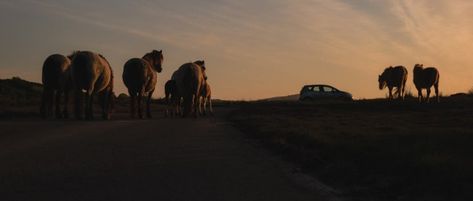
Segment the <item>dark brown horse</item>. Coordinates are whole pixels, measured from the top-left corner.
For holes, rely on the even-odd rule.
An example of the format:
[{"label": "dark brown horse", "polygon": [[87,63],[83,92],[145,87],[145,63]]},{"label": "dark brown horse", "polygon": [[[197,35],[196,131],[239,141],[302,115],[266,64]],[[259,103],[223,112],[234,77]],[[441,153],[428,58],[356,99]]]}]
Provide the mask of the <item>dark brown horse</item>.
[{"label": "dark brown horse", "polygon": [[82,119],[82,109],[83,105],[82,101],[83,97],[83,91],[85,91],[85,96],[86,100],[85,107],[85,117],[88,121],[93,119],[93,99],[96,94],[101,95],[102,119],[110,119],[111,112],[113,107],[114,96],[113,91],[113,72],[109,63],[102,55],[88,51],[76,51],[71,55],[72,61],[71,67],[73,84],[75,93],[75,117],[78,119]]},{"label": "dark brown horse", "polygon": [[142,58],[133,58],[127,61],[124,66],[123,76],[123,80],[125,85],[128,89],[131,101],[130,102],[130,110],[132,118],[136,117],[135,116],[135,102],[137,102],[138,110],[138,114],[139,118],[143,118],[142,109],[142,100],[143,96],[147,96],[146,107],[146,114],[148,118],[151,118],[150,105],[152,97],[157,81],[157,73],[162,71],[163,56],[162,51],[154,50],[144,55]]},{"label": "dark brown horse", "polygon": [[175,80],[168,80],[165,84],[165,100],[167,107],[166,105],[165,113],[165,117],[169,116],[180,115],[181,115],[181,97],[179,97],[177,90],[177,85]]},{"label": "dark brown horse", "polygon": [[[42,117],[45,118],[52,116],[53,112],[53,100],[55,96],[55,114],[56,118],[68,118],[68,107],[69,91],[71,87],[70,59],[62,55],[58,54],[53,54],[46,58],[43,64],[42,73],[43,93],[42,97],[42,101],[40,111]],[[61,95],[64,94],[64,108],[62,112],[60,111]]]},{"label": "dark brown horse", "polygon": [[395,86],[396,88],[396,93],[398,98],[403,99],[404,99],[404,95],[405,89],[408,73],[407,69],[403,66],[398,66],[394,67],[390,66],[391,67],[386,68],[382,74],[378,76],[379,88],[380,90],[384,89],[387,86],[389,90],[389,99],[393,99],[393,96],[392,91]]},{"label": "dark brown horse", "polygon": [[201,92],[205,79],[205,75],[203,69],[205,66],[205,62],[203,60],[190,63],[186,63],[182,65],[174,72],[171,79],[176,81],[177,91],[178,97],[183,99],[183,107],[184,105],[183,114],[183,118],[192,113],[195,118],[200,110],[201,112],[200,96]]},{"label": "dark brown horse", "polygon": [[430,101],[430,91],[431,93],[430,87],[434,86],[437,102],[439,102],[439,93],[438,89],[439,85],[439,74],[438,70],[434,67],[431,67],[423,68],[423,64],[415,64],[413,71],[414,76],[413,80],[415,85],[418,92],[418,96],[419,102],[423,101],[422,89],[426,89],[427,92],[425,101],[428,102]]}]

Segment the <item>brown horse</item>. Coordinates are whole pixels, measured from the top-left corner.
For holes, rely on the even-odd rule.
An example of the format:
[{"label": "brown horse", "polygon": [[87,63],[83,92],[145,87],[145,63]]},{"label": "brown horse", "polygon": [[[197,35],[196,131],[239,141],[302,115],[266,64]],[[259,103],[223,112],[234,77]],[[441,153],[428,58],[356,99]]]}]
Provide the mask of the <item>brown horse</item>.
[{"label": "brown horse", "polygon": [[394,67],[390,66],[391,67],[386,68],[382,74],[378,76],[379,88],[380,90],[384,89],[387,86],[389,90],[389,99],[393,99],[393,96],[392,91],[395,86],[397,88],[395,93],[396,93],[398,98],[403,99],[404,99],[404,95],[405,89],[408,73],[407,69],[403,66],[398,66]]},{"label": "brown horse", "polygon": [[181,113],[181,103],[180,105],[181,99],[177,92],[177,88],[176,81],[174,80],[168,80],[165,84],[165,101],[167,106],[165,112],[165,117],[169,116],[180,115]]},{"label": "brown horse", "polygon": [[71,67],[73,84],[75,93],[75,117],[78,119],[82,119],[82,109],[83,105],[82,101],[83,97],[83,89],[85,92],[86,101],[85,106],[85,117],[88,121],[93,119],[93,99],[95,94],[101,95],[102,119],[110,119],[111,112],[113,107],[114,96],[113,91],[113,72],[109,63],[102,55],[88,51],[76,51],[71,55],[72,61]]},{"label": "brown horse", "polygon": [[[52,116],[53,110],[53,100],[55,95],[55,114],[56,118],[68,118],[68,109],[69,91],[71,86],[70,59],[62,55],[58,54],[53,54],[46,58],[43,64],[42,73],[43,93],[42,97],[42,101],[40,111],[42,117],[45,118]],[[61,113],[60,108],[61,96],[64,93],[64,108]]]},{"label": "brown horse", "polygon": [[142,58],[133,58],[127,61],[124,66],[123,76],[123,80],[125,85],[128,89],[131,101],[130,105],[131,115],[133,119],[135,116],[135,102],[137,102],[138,110],[138,114],[139,118],[143,118],[142,111],[142,100],[143,96],[147,96],[146,107],[146,114],[148,118],[151,118],[150,105],[157,81],[157,71],[159,74],[162,70],[163,55],[161,51],[154,50],[144,55]]},{"label": "brown horse", "polygon": [[415,64],[413,71],[414,75],[414,79],[413,80],[416,88],[418,92],[418,96],[419,102],[423,101],[422,89],[426,89],[427,93],[426,102],[429,102],[430,97],[431,87],[434,86],[437,102],[439,102],[439,93],[438,89],[439,85],[439,74],[438,70],[434,67],[431,67],[423,68],[423,64]]},{"label": "brown horse", "polygon": [[192,112],[193,116],[197,118],[197,114],[200,110],[200,96],[203,84],[205,81],[205,76],[203,70],[205,67],[205,62],[203,60],[190,63],[186,63],[182,65],[174,72],[172,76],[172,80],[176,80],[177,92],[179,98],[183,97],[183,107],[184,105],[183,114],[184,118]]}]

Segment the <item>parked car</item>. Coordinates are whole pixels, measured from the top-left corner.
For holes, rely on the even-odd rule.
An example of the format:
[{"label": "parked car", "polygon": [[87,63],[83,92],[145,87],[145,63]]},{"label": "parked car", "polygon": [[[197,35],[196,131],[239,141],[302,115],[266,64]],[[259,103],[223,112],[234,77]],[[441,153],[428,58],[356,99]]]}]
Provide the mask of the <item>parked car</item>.
[{"label": "parked car", "polygon": [[342,91],[339,90],[334,87],[327,85],[321,85],[318,84],[314,85],[306,85],[302,88],[300,92],[299,99],[301,101],[306,101],[325,100],[353,100],[352,96],[350,93]]}]

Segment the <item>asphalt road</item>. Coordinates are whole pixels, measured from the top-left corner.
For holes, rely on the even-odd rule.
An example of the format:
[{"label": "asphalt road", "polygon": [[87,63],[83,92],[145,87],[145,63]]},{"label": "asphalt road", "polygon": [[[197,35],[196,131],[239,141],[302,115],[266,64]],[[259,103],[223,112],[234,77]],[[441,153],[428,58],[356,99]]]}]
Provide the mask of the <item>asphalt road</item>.
[{"label": "asphalt road", "polygon": [[239,200],[292,200],[320,200],[313,191],[298,184],[286,172],[282,161],[247,142],[244,137],[229,124],[220,118],[190,119],[170,119],[158,118],[150,120],[129,120],[125,118],[121,120],[87,122],[81,121],[53,121],[34,120],[0,121],[0,201],[43,200],[79,200],[83,201],[94,200],[174,200],[179,201],[204,200],[208,201]]}]

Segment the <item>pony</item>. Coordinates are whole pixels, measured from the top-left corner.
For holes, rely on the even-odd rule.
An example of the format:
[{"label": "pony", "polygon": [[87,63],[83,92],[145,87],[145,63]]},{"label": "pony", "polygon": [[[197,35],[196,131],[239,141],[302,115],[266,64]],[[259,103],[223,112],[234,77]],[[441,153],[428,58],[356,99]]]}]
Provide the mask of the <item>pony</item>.
[{"label": "pony", "polygon": [[387,86],[389,90],[389,95],[388,99],[392,100],[394,98],[393,95],[392,91],[395,86],[396,88],[395,94],[397,94],[397,97],[403,100],[404,100],[404,95],[406,83],[408,75],[408,73],[407,69],[403,66],[399,66],[393,67],[391,66],[386,68],[382,74],[378,76],[379,88],[380,90],[384,89]]},{"label": "pony", "polygon": [[413,71],[414,76],[413,81],[418,92],[418,96],[419,102],[423,101],[422,89],[426,89],[427,93],[425,102],[429,102],[430,97],[431,87],[434,86],[435,93],[437,101],[438,103],[439,101],[439,93],[438,89],[439,85],[439,76],[440,78],[439,71],[434,67],[429,67],[425,68],[424,69],[423,64],[415,64]]},{"label": "pony", "polygon": [[165,84],[165,102],[167,106],[165,110],[165,117],[169,116],[180,115],[181,113],[181,96],[180,98],[177,92],[177,88],[176,81],[174,80],[168,80]]},{"label": "pony", "polygon": [[102,55],[88,51],[76,51],[71,55],[72,61],[71,67],[72,73],[72,78],[74,87],[75,103],[75,115],[76,119],[82,119],[83,95],[83,89],[85,92],[85,117],[88,121],[93,119],[93,99],[96,94],[101,96],[102,118],[106,120],[110,119],[112,109],[114,105],[113,80],[113,71],[108,61]]},{"label": "pony", "polygon": [[[71,86],[71,75],[70,66],[71,62],[69,58],[63,55],[59,54],[54,54],[47,57],[43,64],[42,71],[42,77],[43,89],[42,100],[41,104],[40,111],[42,118],[47,118],[53,115],[53,100],[55,95],[55,118],[68,118],[69,116],[68,111],[69,93]],[[62,113],[60,109],[61,95],[64,94],[64,107]]]},{"label": "pony", "polygon": [[147,96],[146,105],[146,116],[151,119],[150,105],[157,81],[157,71],[159,74],[162,70],[163,56],[162,51],[152,50],[151,52],[147,53],[141,58],[134,58],[130,59],[125,63],[122,77],[125,85],[128,89],[130,97],[130,109],[131,117],[134,118],[135,116],[135,102],[137,102],[138,110],[138,114],[139,118],[143,118],[142,109],[142,100],[143,96]]},{"label": "pony", "polygon": [[207,111],[207,102],[209,105],[209,111],[210,115],[213,115],[212,101],[211,98],[211,89],[209,84],[207,80],[207,78],[205,78],[205,81],[200,94],[202,106],[203,112],[202,110],[201,114],[206,115]]},{"label": "pony", "polygon": [[194,117],[197,117],[197,112],[201,111],[200,96],[203,85],[205,81],[205,75],[202,68],[205,68],[205,61],[200,60],[190,63],[186,63],[182,65],[173,73],[172,78],[176,83],[177,93],[177,97],[183,99],[183,109],[182,116],[185,117],[192,113]]}]

